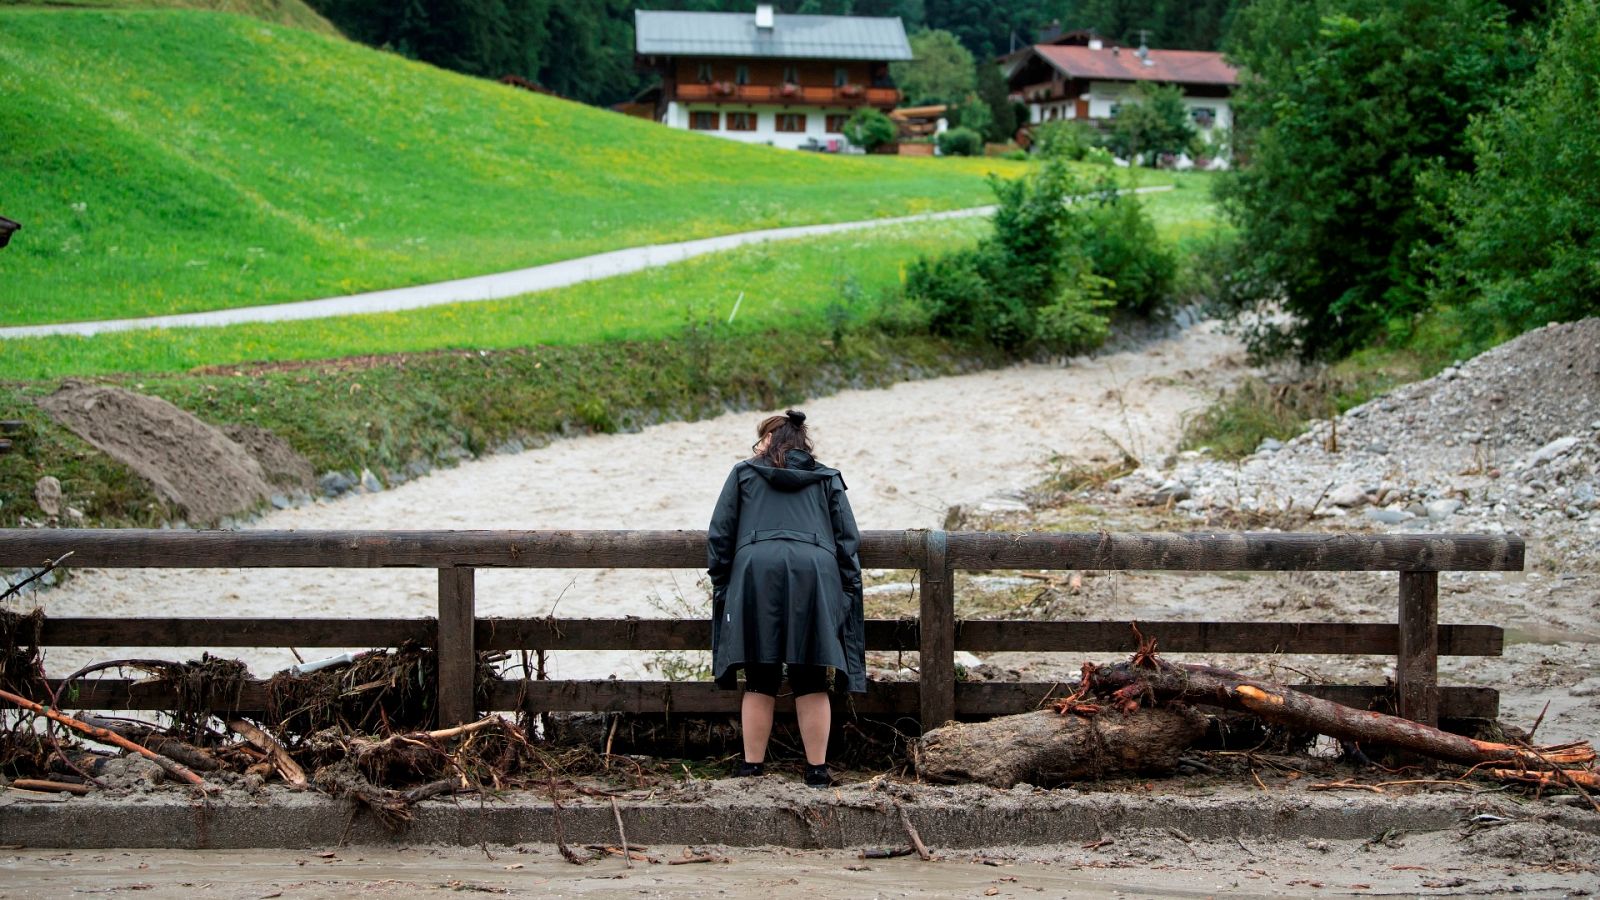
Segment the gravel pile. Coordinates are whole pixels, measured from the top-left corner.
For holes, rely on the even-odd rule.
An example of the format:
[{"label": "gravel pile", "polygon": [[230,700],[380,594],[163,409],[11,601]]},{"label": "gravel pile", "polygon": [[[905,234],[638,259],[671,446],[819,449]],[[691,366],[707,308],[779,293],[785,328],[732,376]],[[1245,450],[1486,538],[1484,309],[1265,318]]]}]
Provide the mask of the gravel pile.
[{"label": "gravel pile", "polygon": [[1166,469],[1144,468],[1106,487],[1121,496],[1174,507],[1197,519],[1214,517],[1218,510],[1354,521],[1339,522],[1340,528],[1360,524],[1383,530],[1515,532],[1539,537],[1556,556],[1585,569],[1600,565],[1600,356],[1600,317],[1535,330],[1425,381],[1411,384],[1353,409],[1334,421],[1318,421],[1289,442],[1265,441],[1254,454],[1235,463],[1212,460],[1203,452],[1187,452]]}]

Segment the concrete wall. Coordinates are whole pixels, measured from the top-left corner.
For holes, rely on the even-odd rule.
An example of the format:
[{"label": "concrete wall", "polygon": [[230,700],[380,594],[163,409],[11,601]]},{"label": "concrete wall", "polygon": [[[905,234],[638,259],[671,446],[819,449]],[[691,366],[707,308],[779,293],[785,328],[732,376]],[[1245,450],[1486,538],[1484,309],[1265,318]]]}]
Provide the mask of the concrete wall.
[{"label": "concrete wall", "polygon": [[[718,130],[697,130],[697,133],[750,143],[757,143],[792,149],[805,145],[812,140],[825,146],[831,141],[837,142],[841,151],[849,146],[841,132],[827,130],[827,116],[837,115],[848,119],[855,109],[840,107],[836,108],[797,106],[784,108],[770,107],[681,103],[670,102],[662,122],[670,127],[689,130],[692,112],[709,112],[717,114]],[[727,131],[728,113],[753,113],[756,117],[756,128],[752,131]],[[777,123],[780,114],[798,114],[806,116],[804,132],[778,132]]]}]

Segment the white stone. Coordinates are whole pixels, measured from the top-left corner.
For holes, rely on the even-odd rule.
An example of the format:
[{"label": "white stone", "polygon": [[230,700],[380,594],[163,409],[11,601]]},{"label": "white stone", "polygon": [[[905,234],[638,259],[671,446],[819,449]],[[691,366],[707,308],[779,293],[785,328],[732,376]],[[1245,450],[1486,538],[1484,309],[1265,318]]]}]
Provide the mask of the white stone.
[{"label": "white stone", "polygon": [[1579,438],[1569,435],[1551,441],[1534,452],[1528,459],[1527,464],[1530,468],[1547,463],[1566,453],[1579,443]]},{"label": "white stone", "polygon": [[1332,490],[1327,497],[1327,503],[1335,506],[1347,508],[1361,506],[1367,502],[1367,496],[1365,491],[1360,485],[1353,483],[1348,483]]}]

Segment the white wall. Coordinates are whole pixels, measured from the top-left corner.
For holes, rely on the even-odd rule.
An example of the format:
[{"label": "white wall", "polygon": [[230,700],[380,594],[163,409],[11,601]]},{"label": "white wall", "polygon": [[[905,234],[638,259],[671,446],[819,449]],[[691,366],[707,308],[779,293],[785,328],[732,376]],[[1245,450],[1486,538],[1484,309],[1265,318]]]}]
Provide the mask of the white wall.
[{"label": "white wall", "polygon": [[[1121,103],[1134,102],[1135,92],[1133,84],[1123,82],[1091,82],[1089,92],[1089,117],[1093,119],[1109,119],[1113,117],[1113,107]],[[1053,110],[1055,119],[1072,119],[1076,117],[1077,97],[1066,99],[1029,103],[1030,121],[1036,124],[1050,119]],[[1232,118],[1229,98],[1184,96],[1184,104],[1188,109],[1207,108],[1215,110],[1213,127],[1232,128]]]},{"label": "white wall", "polygon": [[[835,108],[796,106],[785,108],[766,108],[753,106],[681,104],[675,101],[669,103],[662,123],[674,128],[689,130],[690,113],[700,111],[719,113],[719,130],[700,130],[695,133],[751,143],[769,144],[794,150],[813,139],[819,144],[826,146],[829,141],[838,141],[841,150],[848,145],[841,133],[826,131],[826,120],[829,115],[850,116],[855,110],[851,108]],[[752,131],[726,131],[727,117],[730,112],[753,112],[757,115],[756,129]],[[777,116],[782,113],[802,114],[806,116],[806,130],[802,132],[778,132],[776,128]]]}]

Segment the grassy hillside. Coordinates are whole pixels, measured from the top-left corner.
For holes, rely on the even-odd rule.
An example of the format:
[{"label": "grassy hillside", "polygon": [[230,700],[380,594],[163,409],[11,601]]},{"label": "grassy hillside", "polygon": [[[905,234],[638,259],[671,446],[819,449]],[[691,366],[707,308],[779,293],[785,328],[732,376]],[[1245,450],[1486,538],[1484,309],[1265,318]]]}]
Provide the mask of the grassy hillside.
[{"label": "grassy hillside", "polygon": [[318,297],[492,272],[627,246],[771,226],[872,217],[990,202],[984,171],[1018,172],[1024,164],[996,161],[833,158],[738,145],[445,72],[328,36],[231,15],[178,10],[127,11],[0,6],[0,211],[26,225],[0,257],[0,325],[179,312]]},{"label": "grassy hillside", "polygon": [[129,9],[173,8],[202,10],[237,14],[329,35],[339,35],[338,28],[302,0],[0,0],[0,7],[21,6],[64,8]]}]

